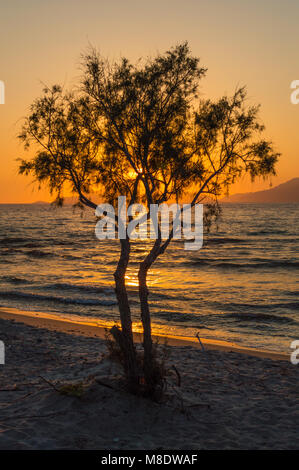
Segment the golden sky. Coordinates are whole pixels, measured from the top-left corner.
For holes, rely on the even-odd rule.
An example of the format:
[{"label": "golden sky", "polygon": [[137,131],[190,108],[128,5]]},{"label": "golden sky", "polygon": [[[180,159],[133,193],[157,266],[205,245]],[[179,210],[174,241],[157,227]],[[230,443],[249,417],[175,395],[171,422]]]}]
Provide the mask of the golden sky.
[{"label": "golden sky", "polygon": [[[299,78],[299,61],[298,56],[299,30],[298,26],[299,4],[297,0],[177,0],[125,0],[11,0],[0,4],[0,79],[6,84],[5,104],[0,106],[0,202],[31,202],[37,200],[51,200],[47,192],[32,188],[29,178],[18,176],[16,158],[28,155],[16,139],[22,120],[34,98],[40,94],[42,83],[49,85],[56,83],[72,86],[79,74],[80,55],[90,43],[98,47],[105,56],[116,59],[123,55],[134,61],[140,57],[165,51],[179,42],[188,40],[193,54],[201,57],[202,65],[208,68],[207,76],[202,81],[202,96],[216,98],[225,93],[231,94],[238,85],[247,85],[251,103],[262,103],[261,117],[266,125],[266,136],[275,142],[277,150],[283,154],[278,167],[278,176],[271,181],[276,185],[299,175],[299,105],[292,105],[290,99],[290,83]],[[269,184],[258,180],[253,186],[247,179],[235,185],[232,192],[243,192],[268,188]]]}]

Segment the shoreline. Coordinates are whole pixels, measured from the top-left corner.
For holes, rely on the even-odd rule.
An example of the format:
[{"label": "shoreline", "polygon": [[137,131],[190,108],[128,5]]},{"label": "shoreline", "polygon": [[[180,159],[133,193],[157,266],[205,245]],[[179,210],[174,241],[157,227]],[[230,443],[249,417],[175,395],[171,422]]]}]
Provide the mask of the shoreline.
[{"label": "shoreline", "polygon": [[[0,307],[0,318],[6,320],[11,320],[38,328],[44,328],[50,331],[56,331],[79,336],[105,338],[105,330],[111,325],[102,326],[88,322],[75,321],[64,318],[60,318],[56,315],[43,312],[28,311],[7,307]],[[286,353],[280,353],[273,351],[242,347],[236,344],[223,341],[200,338],[206,350],[215,350],[225,352],[234,352],[251,356],[269,359],[276,361],[289,361],[290,355]],[[153,339],[160,341],[167,340],[167,345],[180,347],[189,346],[194,348],[201,349],[201,346],[196,338],[186,338],[178,336],[168,335],[153,335]],[[142,342],[142,334],[134,332],[134,340],[137,342]]]}]

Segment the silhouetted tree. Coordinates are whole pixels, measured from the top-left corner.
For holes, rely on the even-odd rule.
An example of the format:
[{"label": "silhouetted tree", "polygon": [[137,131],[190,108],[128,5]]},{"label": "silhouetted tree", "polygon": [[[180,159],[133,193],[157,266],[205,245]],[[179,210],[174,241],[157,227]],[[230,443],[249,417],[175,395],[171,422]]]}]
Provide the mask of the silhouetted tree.
[{"label": "silhouetted tree", "polygon": [[[47,184],[60,204],[63,187],[67,186],[79,196],[80,203],[96,209],[91,194],[103,187],[105,199],[115,207],[118,196],[126,196],[131,204],[141,202],[149,209],[151,204],[160,204],[174,199],[179,200],[182,195],[192,194],[191,207],[207,196],[215,201],[244,173],[249,173],[252,177],[274,175],[274,167],[279,155],[273,149],[272,143],[259,137],[264,128],[258,120],[259,106],[246,106],[246,90],[242,88],[236,90],[232,97],[225,96],[215,102],[198,98],[199,83],[206,70],[199,65],[199,59],[191,55],[186,42],[161,55],[133,65],[126,59],[112,64],[105,60],[94,49],[83,57],[83,76],[81,87],[75,95],[64,95],[60,87],[44,90],[43,96],[34,102],[20,136],[27,146],[37,143],[37,151],[32,160],[20,162],[20,173],[32,173],[38,182]],[[159,221],[157,237],[144,259],[140,262],[138,276],[144,352],[141,372],[134,346],[130,306],[125,281],[125,276],[130,257],[131,243],[128,235],[120,241],[121,249],[119,261],[114,275],[116,293],[120,314],[121,328],[114,326],[111,331],[121,350],[130,389],[137,392],[140,387],[140,376],[144,374],[147,392],[153,394],[162,387],[162,374],[153,352],[147,281],[148,270],[159,256],[164,253],[174,235],[173,226],[167,239],[162,239]]]}]

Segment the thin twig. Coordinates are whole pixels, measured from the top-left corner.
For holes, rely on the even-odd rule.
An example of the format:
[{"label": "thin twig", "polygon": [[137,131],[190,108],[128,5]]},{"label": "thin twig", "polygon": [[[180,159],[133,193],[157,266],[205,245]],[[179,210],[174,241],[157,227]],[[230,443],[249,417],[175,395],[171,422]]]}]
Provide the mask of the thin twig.
[{"label": "thin twig", "polygon": [[103,382],[97,378],[95,380],[97,384],[98,384],[111,389],[117,391],[121,391],[116,388],[104,382]]},{"label": "thin twig", "polygon": [[16,391],[20,392],[24,391],[23,389],[13,388],[7,388],[9,389],[2,388],[4,389],[0,389],[0,392],[12,392]]},{"label": "thin twig", "polygon": [[59,389],[51,382],[44,378],[45,377],[39,376],[42,380],[43,380],[49,385],[57,392],[60,393]]},{"label": "thin twig", "polygon": [[205,406],[209,408],[211,407],[211,405],[207,403],[196,403],[187,405],[185,406],[188,408],[200,406]]},{"label": "thin twig", "polygon": [[205,351],[204,347],[199,336],[199,331],[196,335],[197,338],[201,346],[203,352],[204,351]]},{"label": "thin twig", "polygon": [[173,368],[177,375],[178,380],[178,384],[177,384],[179,388],[181,385],[181,376],[178,370],[175,365],[172,365]]}]

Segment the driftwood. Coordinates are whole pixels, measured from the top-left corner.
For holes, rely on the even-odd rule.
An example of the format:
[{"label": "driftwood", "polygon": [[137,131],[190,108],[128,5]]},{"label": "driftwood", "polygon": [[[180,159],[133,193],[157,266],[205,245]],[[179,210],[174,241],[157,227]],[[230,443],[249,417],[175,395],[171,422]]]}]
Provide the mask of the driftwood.
[{"label": "driftwood", "polygon": [[172,365],[173,368],[177,375],[178,381],[177,385],[178,385],[179,388],[181,385],[181,376],[178,370],[175,365]]}]

